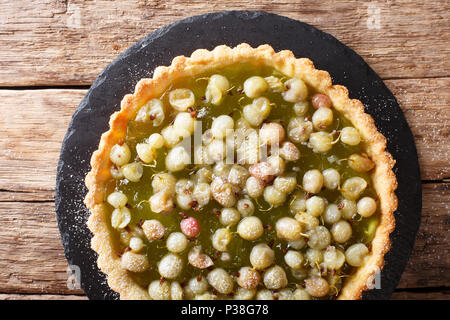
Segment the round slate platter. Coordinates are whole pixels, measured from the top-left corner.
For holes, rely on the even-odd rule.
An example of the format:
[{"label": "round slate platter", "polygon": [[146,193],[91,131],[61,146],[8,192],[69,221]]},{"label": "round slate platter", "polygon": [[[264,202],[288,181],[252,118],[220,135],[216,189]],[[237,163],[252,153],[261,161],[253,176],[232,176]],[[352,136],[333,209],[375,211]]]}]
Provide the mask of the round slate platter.
[{"label": "round slate platter", "polygon": [[155,66],[169,65],[174,57],[180,55],[188,56],[197,48],[211,49],[220,44],[232,46],[245,42],[254,47],[268,43],[277,51],[285,49],[292,50],[296,57],[306,57],[311,59],[317,68],[329,71],[335,84],[342,84],[349,89],[350,97],[358,99],[364,103],[367,113],[372,115],[378,128],[387,138],[389,151],[397,161],[395,171],[399,185],[396,193],[400,201],[396,214],[396,228],[391,236],[392,248],[386,256],[386,264],[381,275],[381,289],[374,289],[364,293],[364,299],[388,299],[399,281],[413,247],[416,233],[420,222],[421,206],[421,180],[416,150],[412,134],[397,101],[378,76],[356,53],[333,37],[307,24],[284,17],[264,12],[240,11],[228,11],[195,16],[177,22],[153,32],[127,50],[113,61],[97,78],[75,112],[63,142],[57,171],[56,190],[56,213],[66,257],[87,296],[92,299],[117,299],[118,295],[109,288],[103,275],[96,266],[97,255],[90,249],[91,235],[85,224],[89,213],[82,201],[87,191],[83,180],[90,168],[89,162],[92,152],[97,149],[101,134],[109,129],[108,121],[111,114],[120,109],[120,101],[125,94],[132,93],[137,82],[142,78],[151,77]]}]

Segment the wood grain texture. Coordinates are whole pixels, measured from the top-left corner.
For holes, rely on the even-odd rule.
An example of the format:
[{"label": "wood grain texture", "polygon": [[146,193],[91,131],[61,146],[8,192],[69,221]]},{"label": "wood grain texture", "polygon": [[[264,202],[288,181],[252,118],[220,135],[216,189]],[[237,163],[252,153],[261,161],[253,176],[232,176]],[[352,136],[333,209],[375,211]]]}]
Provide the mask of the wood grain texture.
[{"label": "wood grain texture", "polygon": [[39,294],[6,294],[0,294],[0,300],[88,300],[87,296],[83,295],[49,295],[45,294],[41,295]]},{"label": "wood grain texture", "polygon": [[440,289],[434,289],[437,291],[427,291],[423,292],[417,291],[395,291],[391,297],[392,300],[450,300],[450,290],[447,288],[444,288]]},{"label": "wood grain texture", "polygon": [[303,21],[333,35],[359,53],[382,78],[405,78],[444,77],[450,75],[449,47],[450,35],[450,3],[444,0],[434,1],[366,1],[348,0],[344,1],[260,0],[249,0],[244,4],[239,0],[231,0],[224,2],[214,2],[201,0],[187,1],[130,0],[114,1],[49,0],[17,1],[0,0],[0,48],[9,48],[0,52],[0,86],[51,85],[90,85],[100,71],[119,54],[135,42],[156,29],[191,15],[224,10],[263,10]]},{"label": "wood grain texture", "polygon": [[[400,288],[427,287],[450,286],[450,261],[449,240],[450,220],[449,216],[450,208],[450,183],[441,183],[437,184],[423,184],[423,206],[421,223],[414,248],[406,269],[398,286]],[[429,273],[430,268],[435,271]]]},{"label": "wood grain texture", "polygon": [[450,78],[442,78],[438,79],[422,79],[394,80],[384,81],[388,87],[395,95],[402,109],[412,131],[418,151],[422,179],[427,180],[441,180],[450,177],[450,82]]},{"label": "wood grain texture", "polygon": [[2,226],[0,233],[0,286],[0,293],[45,293],[52,294],[56,293],[75,294],[83,293],[79,289],[72,290],[73,286],[68,285],[68,279],[71,274],[68,270],[68,264],[65,258],[54,211],[54,204],[50,202],[39,203],[32,202],[28,203],[20,202],[0,202],[0,222]]},{"label": "wood grain texture", "polygon": [[85,90],[0,90],[0,104],[3,115],[0,119],[0,127],[4,131],[0,137],[0,146],[5,150],[0,157],[0,190],[27,192],[32,196],[54,191],[56,170],[62,140],[66,131],[72,115],[85,93]]},{"label": "wood grain texture", "polygon": [[[81,294],[82,290],[74,290],[68,287],[67,282],[70,275],[57,228],[54,210],[54,204],[50,202],[0,202],[0,246],[0,292],[4,293],[63,294]],[[402,277],[398,288],[413,288],[431,286],[435,287],[450,286],[448,252],[448,240],[447,235],[449,227],[448,212],[450,201],[449,184],[423,184],[423,195],[424,203],[421,227],[410,262]]]},{"label": "wood grain texture", "polygon": [[47,202],[54,201],[55,196],[54,191],[41,190],[36,192],[34,191],[0,191],[0,202]]}]

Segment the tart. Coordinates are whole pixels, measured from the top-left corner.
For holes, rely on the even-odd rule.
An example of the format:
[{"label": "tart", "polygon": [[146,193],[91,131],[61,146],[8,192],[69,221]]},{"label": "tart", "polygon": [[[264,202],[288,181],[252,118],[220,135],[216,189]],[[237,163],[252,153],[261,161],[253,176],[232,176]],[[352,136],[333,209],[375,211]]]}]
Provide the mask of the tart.
[{"label": "tart", "polygon": [[384,255],[390,248],[389,236],[395,225],[393,213],[397,207],[396,179],[392,170],[395,162],[386,149],[386,140],[358,100],[350,99],[346,87],[333,84],[328,72],[317,70],[309,59],[295,57],[291,51],[276,52],[268,44],[253,48],[244,43],[232,48],[222,45],[211,51],[198,49],[189,57],[177,56],[169,67],[157,66],[152,79],[141,79],[133,92],[123,98],[120,111],[110,117],[110,130],[102,135],[98,150],[94,152],[91,161],[92,169],[85,178],[88,191],[85,202],[91,213],[87,223],[93,234],[92,247],[98,254],[98,266],[108,276],[108,285],[125,299],[360,299],[363,291],[371,287],[375,275],[384,266]]}]

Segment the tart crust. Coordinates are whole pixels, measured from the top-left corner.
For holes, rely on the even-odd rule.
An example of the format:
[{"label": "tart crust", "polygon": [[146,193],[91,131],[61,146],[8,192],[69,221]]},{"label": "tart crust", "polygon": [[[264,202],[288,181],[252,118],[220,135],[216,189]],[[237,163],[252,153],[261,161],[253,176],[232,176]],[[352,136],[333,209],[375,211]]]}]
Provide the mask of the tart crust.
[{"label": "tart crust", "polygon": [[191,57],[176,56],[169,67],[161,66],[154,70],[153,78],[140,80],[135,87],[135,92],[124,97],[121,103],[121,110],[112,115],[109,123],[110,129],[102,135],[98,150],[93,153],[91,160],[91,171],[87,174],[85,182],[89,191],[85,198],[85,203],[91,213],[87,224],[93,235],[91,242],[92,249],[98,253],[98,266],[108,277],[108,285],[119,294],[121,299],[150,299],[148,292],[137,284],[120,264],[120,254],[114,243],[105,205],[106,197],[106,185],[111,176],[109,169],[112,163],[109,158],[111,147],[126,137],[128,120],[134,118],[139,108],[149,100],[160,96],[176,78],[196,75],[212,69],[220,68],[237,63],[251,63],[255,65],[267,65],[291,77],[299,78],[318,91],[330,97],[336,110],[342,113],[359,131],[364,141],[365,151],[376,164],[371,176],[374,188],[380,200],[380,221],[371,244],[369,256],[364,265],[360,266],[354,274],[347,279],[340,292],[338,299],[360,299],[363,291],[369,289],[373,282],[375,273],[380,272],[384,265],[384,255],[391,248],[389,235],[395,228],[394,212],[397,207],[397,198],[394,192],[397,187],[397,181],[393,169],[395,161],[386,150],[386,138],[378,131],[371,116],[365,113],[363,104],[358,100],[349,98],[347,88],[340,85],[334,85],[328,72],[315,69],[312,61],[306,58],[296,58],[292,52],[287,50],[276,52],[269,44],[253,48],[247,44],[243,43],[233,48],[223,45],[218,46],[211,51],[200,49],[193,52]]}]

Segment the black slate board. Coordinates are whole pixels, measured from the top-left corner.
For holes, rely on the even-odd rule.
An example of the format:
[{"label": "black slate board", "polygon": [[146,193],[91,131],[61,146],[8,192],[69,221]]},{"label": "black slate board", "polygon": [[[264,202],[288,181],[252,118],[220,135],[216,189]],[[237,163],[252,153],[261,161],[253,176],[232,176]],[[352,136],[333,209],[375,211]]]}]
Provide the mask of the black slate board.
[{"label": "black slate board", "polygon": [[298,57],[307,57],[314,61],[316,68],[328,71],[333,79],[333,83],[342,84],[349,89],[350,97],[360,99],[374,119],[378,128],[388,139],[388,149],[397,162],[395,171],[399,184],[397,192],[399,204],[396,216],[396,228],[391,237],[392,249],[386,256],[386,264],[381,277],[381,288],[364,293],[364,299],[388,299],[398,282],[409,258],[420,222],[421,208],[421,181],[416,149],[411,131],[395,98],[378,76],[356,53],[333,37],[307,24],[284,17],[264,12],[242,11],[227,11],[190,17],[155,31],[131,47],[113,61],[97,78],[74,114],[63,142],[57,171],[56,190],[56,213],[66,257],[70,265],[80,269],[81,286],[90,299],[117,299],[118,295],[110,290],[102,273],[97,269],[96,262],[97,256],[90,248],[91,235],[85,224],[89,213],[82,202],[87,191],[84,185],[84,177],[90,169],[89,163],[92,152],[97,149],[101,134],[107,130],[110,114],[120,109],[120,101],[125,94],[133,92],[138,79],[152,76],[154,68],[160,65],[169,65],[176,55],[189,55],[197,48],[211,49],[220,44],[232,46],[245,42],[253,46],[268,43],[276,50],[289,49]]}]

